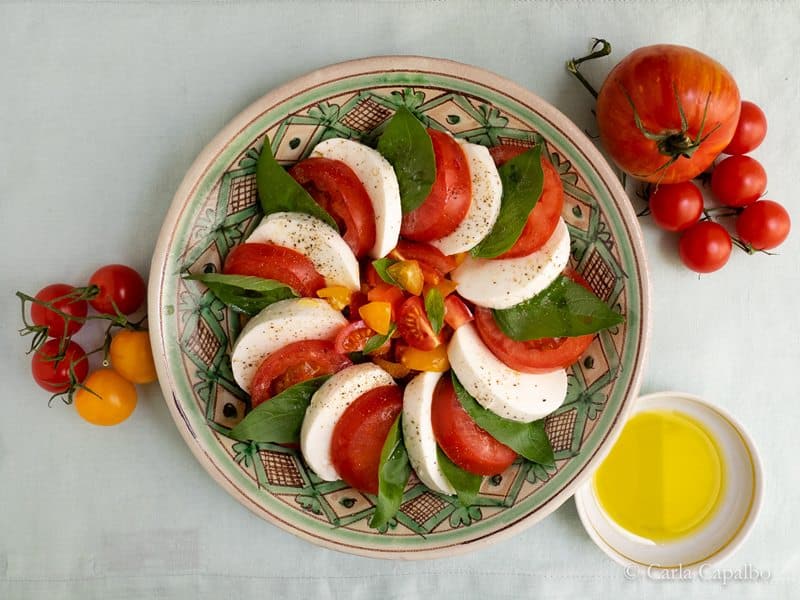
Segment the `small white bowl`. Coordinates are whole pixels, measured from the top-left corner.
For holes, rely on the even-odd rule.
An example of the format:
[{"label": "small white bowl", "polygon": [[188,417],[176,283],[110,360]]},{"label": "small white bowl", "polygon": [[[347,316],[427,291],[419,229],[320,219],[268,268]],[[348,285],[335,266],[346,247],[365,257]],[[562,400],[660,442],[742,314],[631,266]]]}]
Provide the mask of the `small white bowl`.
[{"label": "small white bowl", "polygon": [[685,414],[701,422],[719,443],[725,466],[725,483],[720,504],[710,522],[697,531],[683,538],[665,543],[655,543],[628,532],[613,521],[600,506],[591,479],[575,495],[578,514],[589,536],[608,556],[623,566],[648,569],[649,574],[659,570],[686,569],[714,564],[730,556],[743,543],[754,524],[762,503],[763,489],[763,470],[755,445],[740,423],[725,411],[694,396],[677,392],[661,392],[641,397],[636,401],[631,416],[646,410],[674,410]]}]

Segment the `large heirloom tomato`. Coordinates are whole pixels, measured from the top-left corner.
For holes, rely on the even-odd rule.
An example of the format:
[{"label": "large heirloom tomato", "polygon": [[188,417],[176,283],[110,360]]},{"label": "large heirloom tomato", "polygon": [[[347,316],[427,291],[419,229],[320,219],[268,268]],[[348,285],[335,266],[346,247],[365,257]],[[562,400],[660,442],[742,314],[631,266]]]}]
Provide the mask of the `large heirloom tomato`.
[{"label": "large heirloom tomato", "polygon": [[637,49],[622,60],[609,74],[598,95],[596,110],[600,136],[605,149],[622,170],[641,180],[662,183],[674,183],[689,180],[707,169],[731,140],[736,129],[741,106],[738,88],[731,74],[719,63],[700,52],[686,47],[671,45],[655,45]]}]

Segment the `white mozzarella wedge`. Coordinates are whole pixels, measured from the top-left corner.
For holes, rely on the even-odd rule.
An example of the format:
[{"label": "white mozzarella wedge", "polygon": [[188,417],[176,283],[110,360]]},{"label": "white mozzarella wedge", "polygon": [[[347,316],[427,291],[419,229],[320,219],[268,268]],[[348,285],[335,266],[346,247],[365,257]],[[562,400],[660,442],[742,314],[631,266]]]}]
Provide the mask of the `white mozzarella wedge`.
[{"label": "white mozzarella wedge", "polygon": [[359,397],[366,392],[375,388],[394,384],[394,380],[386,371],[371,363],[364,363],[349,367],[335,374],[322,385],[312,397],[306,412],[301,430],[300,441],[302,454],[310,468],[324,481],[335,481],[340,479],[331,459],[331,442],[335,426],[347,408]]},{"label": "white mozzarella wedge", "polygon": [[405,388],[403,399],[403,414],[402,423],[404,440],[411,465],[419,478],[426,486],[435,491],[450,495],[456,494],[455,490],[447,480],[439,464],[437,452],[437,445],[434,435],[431,417],[431,409],[434,390],[443,373],[423,372],[410,381]]},{"label": "white mozzarella wedge", "polygon": [[563,270],[567,264],[570,253],[570,236],[564,220],[560,219],[552,235],[540,249],[527,256],[508,259],[477,259],[468,256],[452,275],[453,280],[458,282],[457,290],[460,295],[478,305],[490,308],[505,309],[531,298],[549,286]]},{"label": "white mozzarella wedge", "polygon": [[391,165],[378,151],[353,140],[338,138],[332,138],[319,143],[314,149],[311,155],[340,161],[346,164],[356,175],[364,186],[371,200],[375,217],[376,241],[369,253],[373,258],[383,257],[396,246],[399,238],[402,216],[399,186],[395,173]]},{"label": "white mozzarella wedge", "polygon": [[271,243],[294,250],[304,255],[313,263],[315,268],[324,278],[328,286],[343,286],[354,291],[360,289],[359,267],[357,259],[344,239],[330,226],[316,217],[302,213],[292,212],[280,212],[267,215],[247,239],[247,243]]},{"label": "white mozzarella wedge", "polygon": [[529,422],[542,418],[556,410],[565,400],[567,389],[567,374],[564,369],[538,374],[523,373],[510,368],[497,358],[482,341],[474,325],[470,322],[458,328],[453,335],[448,347],[448,356],[451,367],[466,390],[485,408],[506,419],[524,422]]},{"label": "white mozzarella wedge", "polygon": [[294,298],[277,302],[268,306],[248,321],[234,344],[231,356],[231,365],[235,380],[243,390],[249,393],[253,378],[261,362],[269,355],[292,342],[309,339],[325,339],[332,340],[347,322],[341,313],[333,309],[325,300],[308,298]]},{"label": "white mozzarella wedge", "polygon": [[490,233],[499,215],[502,196],[502,185],[500,177],[491,155],[486,147],[457,139],[467,158],[471,176],[472,190],[471,204],[466,215],[453,232],[430,243],[446,255],[452,255],[470,250]]}]

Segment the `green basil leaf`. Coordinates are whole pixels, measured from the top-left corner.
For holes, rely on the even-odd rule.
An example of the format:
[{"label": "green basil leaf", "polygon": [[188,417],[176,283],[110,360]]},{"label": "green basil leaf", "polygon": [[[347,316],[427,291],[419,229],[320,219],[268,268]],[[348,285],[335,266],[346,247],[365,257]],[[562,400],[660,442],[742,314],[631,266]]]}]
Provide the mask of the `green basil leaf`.
[{"label": "green basil leaf", "polygon": [[393,167],[398,180],[401,199],[402,213],[408,213],[420,206],[430,193],[436,177],[436,163],[431,139],[424,126],[406,107],[400,107],[388,123],[378,141],[377,149]]},{"label": "green basil leaf", "polygon": [[402,438],[400,425],[401,415],[398,415],[389,432],[382,448],[379,466],[379,489],[375,511],[368,526],[378,529],[386,526],[391,518],[395,516],[401,504],[404,491],[410,475],[411,469],[407,452]]},{"label": "green basil leaf", "polygon": [[450,371],[456,395],[461,405],[476,424],[499,441],[509,447],[528,460],[547,466],[555,466],[554,452],[544,427],[544,420],[539,420],[529,423],[524,423],[503,418],[482,407],[467,391],[457,378],[455,372]]},{"label": "green basil leaf", "polygon": [[435,335],[438,335],[442,328],[444,323],[444,312],[445,314],[444,300],[440,291],[436,288],[431,288],[425,296],[424,302],[426,313],[430,322]]},{"label": "green basil leaf", "polygon": [[399,262],[389,257],[384,257],[379,259],[372,261],[372,265],[381,279],[386,283],[400,287],[400,285],[392,276],[388,271],[389,267]]},{"label": "green basil leaf", "polygon": [[505,335],[517,341],[556,337],[571,337],[594,333],[622,323],[625,317],[613,310],[590,291],[563,275],[559,275],[550,286],[532,298],[510,308],[493,310],[494,320]]},{"label": "green basil leaf", "polygon": [[471,506],[474,502],[478,494],[483,479],[482,476],[474,474],[462,469],[453,463],[441,449],[437,445],[437,455],[439,464],[446,479],[456,491],[459,500],[462,505],[466,507]]},{"label": "green basil leaf", "polygon": [[396,329],[396,325],[391,323],[388,333],[385,335],[377,334],[370,337],[365,344],[365,345],[361,352],[365,354],[375,351],[385,344],[387,340],[391,338]]},{"label": "green basil leaf", "polygon": [[292,288],[283,283],[278,281],[251,276],[232,275],[216,273],[185,274],[184,279],[200,281],[205,284],[217,298],[233,310],[253,316],[269,305],[278,301],[298,297]]},{"label": "green basil leaf", "polygon": [[276,212],[298,212],[308,214],[320,219],[332,227],[338,232],[339,228],[335,221],[281,165],[277,162],[272,153],[269,138],[265,137],[264,144],[256,165],[256,179],[260,203],[265,216]]},{"label": "green basil leaf", "polygon": [[257,442],[290,443],[299,441],[300,432],[305,413],[312,396],[330,376],[326,375],[305,381],[294,385],[257,406],[237,425],[228,434],[231,438],[244,441],[249,440]]},{"label": "green basil leaf", "polygon": [[498,168],[503,190],[500,213],[490,233],[476,246],[470,251],[472,256],[480,258],[494,258],[509,250],[515,243],[521,234],[530,213],[537,203],[543,189],[543,172],[541,164],[541,145],[537,145],[511,159]]}]

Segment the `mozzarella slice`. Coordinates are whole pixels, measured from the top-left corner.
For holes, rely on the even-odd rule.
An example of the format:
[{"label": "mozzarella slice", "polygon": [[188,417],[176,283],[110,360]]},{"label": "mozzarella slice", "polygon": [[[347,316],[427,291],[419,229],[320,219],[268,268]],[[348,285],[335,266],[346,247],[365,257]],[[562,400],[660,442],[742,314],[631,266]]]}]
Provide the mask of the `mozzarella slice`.
[{"label": "mozzarella slice", "polygon": [[452,279],[458,283],[457,290],[463,297],[481,306],[490,308],[505,309],[531,298],[549,286],[562,271],[567,264],[570,253],[570,236],[564,220],[560,219],[552,235],[540,249],[527,256],[509,259],[477,259],[469,257],[453,272]]},{"label": "mozzarella slice", "polygon": [[396,246],[399,238],[402,216],[398,181],[391,165],[378,151],[353,140],[336,138],[323,141],[316,146],[311,155],[341,161],[353,170],[364,186],[371,200],[375,216],[376,236],[375,244],[368,254],[374,258],[383,257]]},{"label": "mozzarella slice", "polygon": [[564,369],[538,374],[523,373],[510,368],[497,358],[482,341],[474,325],[470,322],[458,328],[453,335],[448,347],[448,356],[451,367],[466,390],[485,408],[506,419],[524,422],[529,422],[542,418],[556,410],[565,400],[567,388],[567,374]]},{"label": "mozzarella slice", "polygon": [[457,139],[468,160],[472,186],[472,199],[467,213],[455,230],[445,237],[430,242],[447,256],[470,250],[489,234],[499,216],[502,194],[502,185],[500,177],[491,155],[486,147]]},{"label": "mozzarella slice", "polygon": [[300,439],[301,450],[308,465],[324,481],[335,481],[341,479],[335,468],[331,459],[331,442],[335,426],[347,408],[360,396],[371,389],[394,384],[394,379],[385,371],[370,362],[349,367],[335,374],[322,385],[312,397],[303,422]]},{"label": "mozzarella slice", "polygon": [[404,441],[411,465],[419,478],[429,489],[452,496],[456,492],[443,473],[439,464],[437,452],[437,444],[434,436],[431,418],[431,409],[434,390],[443,373],[424,372],[412,379],[405,388],[403,399],[403,415],[402,422]]},{"label": "mozzarella slice", "polygon": [[302,213],[290,212],[280,212],[267,215],[247,239],[247,243],[271,243],[294,250],[304,255],[313,263],[315,268],[324,278],[328,286],[339,285],[355,291],[360,289],[359,266],[355,256],[346,242],[332,227],[316,217]]},{"label": "mozzarella slice", "polygon": [[277,302],[268,306],[248,321],[234,344],[231,356],[231,365],[235,380],[243,390],[249,393],[253,378],[261,362],[272,353],[292,342],[307,339],[333,339],[347,321],[340,312],[333,309],[325,300],[308,298],[295,298]]}]

